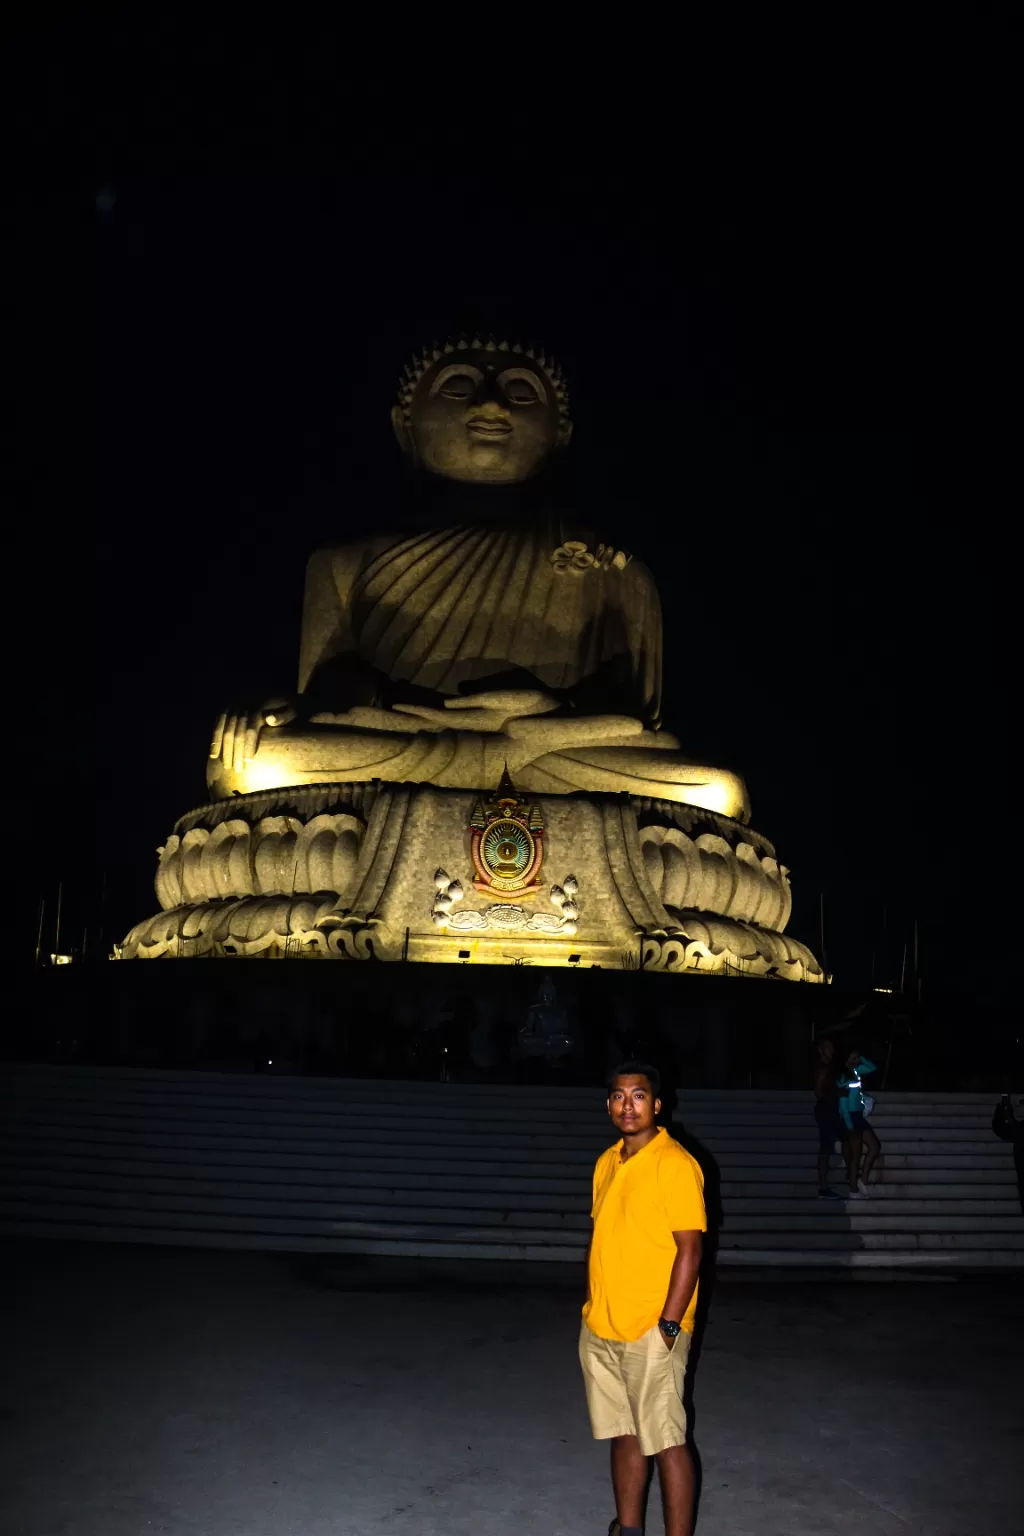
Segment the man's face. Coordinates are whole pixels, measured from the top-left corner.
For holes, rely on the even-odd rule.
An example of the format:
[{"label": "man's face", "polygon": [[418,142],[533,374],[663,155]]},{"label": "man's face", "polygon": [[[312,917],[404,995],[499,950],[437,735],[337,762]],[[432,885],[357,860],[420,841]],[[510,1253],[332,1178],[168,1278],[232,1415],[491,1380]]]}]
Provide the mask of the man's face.
[{"label": "man's face", "polygon": [[561,420],[557,399],[542,370],[532,365],[530,358],[507,352],[469,350],[445,355],[420,378],[412,400],[408,425],[397,415],[394,423],[404,449],[412,448],[419,462],[430,472],[456,481],[507,484],[525,480],[536,474],[556,450],[568,440],[569,425]]},{"label": "man's face", "polygon": [[661,1107],[661,1101],[653,1096],[648,1079],[645,1075],[628,1075],[617,1077],[608,1098],[608,1110],[614,1126],[623,1135],[631,1135],[651,1129],[655,1124],[655,1118]]}]

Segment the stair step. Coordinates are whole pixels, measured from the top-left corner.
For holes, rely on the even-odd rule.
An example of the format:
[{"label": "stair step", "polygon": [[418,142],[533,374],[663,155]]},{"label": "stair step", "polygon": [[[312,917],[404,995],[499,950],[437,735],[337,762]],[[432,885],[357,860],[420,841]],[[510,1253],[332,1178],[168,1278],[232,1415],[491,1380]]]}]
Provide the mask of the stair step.
[{"label": "stair step", "polygon": [[[767,1130],[762,1136],[738,1135],[730,1137],[720,1134],[690,1132],[694,1137],[716,1155],[720,1152],[758,1154],[764,1152],[797,1154],[800,1158],[809,1147],[817,1153],[818,1136],[810,1126],[806,1135],[796,1135],[790,1130]],[[999,1140],[990,1133],[986,1135],[973,1134],[956,1137],[941,1137],[903,1130],[881,1134],[881,1127],[876,1127],[884,1152],[928,1152],[932,1154],[950,1153],[959,1157],[966,1152],[991,1152],[999,1149]]]},{"label": "stair step", "polygon": [[1024,1269],[1024,1253],[994,1248],[949,1251],[929,1250],[866,1250],[856,1251],[820,1250],[795,1248],[787,1250],[752,1248],[722,1251],[718,1259],[718,1268],[752,1268],[933,1269]]},{"label": "stair step", "polygon": [[1019,1211],[1002,1213],[937,1214],[877,1212],[867,1208],[870,1202],[850,1202],[846,1210],[820,1204],[818,1211],[805,1215],[760,1212],[748,1214],[729,1209],[722,1230],[730,1233],[751,1232],[795,1233],[821,1231],[884,1232],[986,1232],[1016,1234],[1024,1239],[1024,1218]]},{"label": "stair step", "polygon": [[278,1193],[281,1185],[292,1191],[309,1190],[311,1198],[322,1198],[321,1192],[343,1193],[345,1198],[356,1198],[355,1191],[365,1191],[365,1199],[410,1201],[436,1199],[441,1188],[445,1204],[477,1207],[503,1205],[522,1209],[563,1210],[582,1201],[589,1211],[590,1180],[573,1183],[558,1179],[567,1189],[551,1188],[536,1181],[505,1178],[510,1188],[501,1189],[493,1183],[446,1180],[443,1185],[416,1172],[406,1176],[375,1181],[342,1179],[334,1167],[288,1168],[271,1163],[262,1167],[124,1158],[90,1159],[54,1155],[21,1161],[18,1186],[28,1181],[58,1186],[133,1187],[137,1184],[197,1190],[206,1185],[244,1193],[256,1190]]},{"label": "stair step", "polygon": [[428,1237],[381,1238],[366,1233],[350,1236],[315,1234],[231,1231],[193,1227],[156,1230],[146,1225],[117,1227],[75,1219],[47,1222],[25,1217],[18,1222],[17,1235],[67,1240],[108,1241],[267,1251],[330,1253],[388,1256],[574,1263],[579,1265],[582,1280],[585,1246],[572,1246],[557,1242],[541,1244],[526,1241],[449,1239],[437,1242]]},{"label": "stair step", "polygon": [[[933,1152],[896,1153],[883,1146],[886,1169],[956,1170],[973,1168],[986,1169],[1000,1169],[1008,1163],[1007,1151],[994,1137],[992,1152],[963,1153],[937,1149]],[[764,1149],[754,1162],[750,1153],[712,1149],[721,1168],[732,1170],[736,1168],[760,1168],[768,1172],[794,1167],[793,1154]]]},{"label": "stair step", "polygon": [[[703,1108],[689,1113],[675,1112],[673,1122],[693,1128],[699,1126],[728,1129],[735,1127],[786,1126],[790,1127],[815,1126],[813,1101],[809,1099],[801,1107],[781,1112],[767,1108],[760,1111],[739,1108],[715,1114]],[[871,1120],[888,1125],[903,1125],[926,1128],[933,1131],[959,1127],[989,1127],[995,1106],[993,1101],[981,1109],[948,1109],[940,1107],[930,1109],[875,1103]]]},{"label": "stair step", "polygon": [[[936,1218],[981,1215],[1014,1216],[1023,1220],[1019,1201],[1015,1198],[998,1199],[976,1196],[972,1198],[907,1198],[886,1193],[885,1198],[880,1198],[880,1188],[873,1185],[871,1200],[883,1209],[886,1215]],[[837,1202],[819,1200],[813,1191],[805,1191],[803,1199],[767,1196],[759,1198],[729,1197],[728,1214],[730,1225],[740,1215],[802,1215],[811,1208],[827,1215],[835,1208],[842,1210]]]},{"label": "stair step", "polygon": [[431,1203],[391,1203],[346,1199],[347,1191],[337,1191],[331,1198],[277,1197],[229,1188],[218,1192],[203,1190],[178,1191],[152,1188],[114,1189],[80,1184],[53,1186],[27,1181],[19,1186],[16,1199],[5,1202],[13,1212],[41,1217],[58,1208],[104,1210],[110,1220],[129,1219],[129,1214],[218,1217],[241,1221],[267,1217],[317,1226],[351,1222],[358,1224],[416,1224],[439,1228],[471,1226],[485,1228],[508,1226],[566,1231],[571,1242],[579,1232],[589,1241],[590,1219],[586,1212],[519,1210],[501,1206],[490,1210],[476,1206],[469,1209]]},{"label": "stair step", "polygon": [[152,1115],[174,1118],[207,1118],[252,1120],[255,1116],[292,1123],[321,1122],[365,1128],[387,1124],[417,1128],[503,1128],[513,1133],[549,1133],[556,1130],[606,1131],[610,1136],[615,1134],[603,1102],[575,1110],[562,1106],[509,1109],[477,1103],[347,1105],[343,1099],[286,1101],[257,1099],[172,1096],[146,1096],[108,1098],[99,1094],[56,1095],[6,1091],[0,1097],[6,1114],[20,1110],[92,1116],[99,1112],[106,1117]]},{"label": "stair step", "polygon": [[[1008,1251],[1024,1250],[1024,1230],[985,1232],[930,1232],[908,1231],[886,1232],[800,1232],[798,1245],[809,1249],[818,1248],[850,1249],[861,1248],[882,1248],[900,1250],[908,1248],[943,1249],[997,1248]],[[735,1232],[725,1226],[718,1235],[719,1248],[747,1247],[753,1244],[766,1250],[794,1247],[794,1235],[788,1232],[759,1231],[747,1233]]]},{"label": "stair step", "polygon": [[[261,1231],[277,1236],[330,1237],[364,1236],[389,1239],[483,1244],[495,1242],[495,1228],[474,1223],[459,1224],[393,1221],[349,1220],[297,1215],[279,1216],[257,1213],[139,1208],[135,1206],[93,1205],[77,1202],[66,1204],[28,1205],[0,1203],[0,1222],[22,1218],[39,1223],[44,1217],[53,1223],[71,1221],[113,1231],[121,1227],[163,1231],[185,1230],[234,1232]],[[538,1245],[558,1244],[574,1257],[586,1251],[590,1232],[524,1228],[516,1233],[516,1242]]]},{"label": "stair step", "polygon": [[430,1134],[403,1126],[376,1126],[363,1131],[340,1123],[288,1124],[264,1120],[205,1120],[192,1114],[177,1119],[144,1114],[134,1118],[54,1114],[50,1115],[22,1115],[9,1123],[2,1140],[44,1140],[73,1131],[83,1140],[178,1141],[206,1140],[210,1143],[247,1144],[257,1141],[275,1146],[316,1141],[338,1147],[382,1147],[414,1157],[422,1146],[450,1147],[451,1152],[475,1152],[483,1147],[499,1147],[512,1155],[532,1153],[595,1160],[614,1139],[601,1133],[586,1135],[571,1131],[561,1137],[550,1129],[525,1132],[440,1127]]},{"label": "stair step", "polygon": [[[365,1188],[378,1188],[438,1191],[474,1191],[517,1192],[562,1196],[563,1205],[581,1203],[589,1210],[592,1186],[591,1178],[574,1179],[555,1174],[535,1176],[508,1172],[506,1166],[499,1164],[497,1173],[477,1168],[450,1173],[415,1171],[386,1172],[379,1169],[361,1169],[358,1173],[359,1183]],[[280,1168],[306,1169],[305,1159],[296,1158],[290,1165],[278,1157],[275,1164]],[[321,1159],[318,1166],[340,1173],[337,1159]],[[250,1158],[242,1165],[243,1169],[258,1166]],[[268,1154],[268,1166],[274,1163],[273,1154]],[[233,1171],[231,1165],[224,1165],[224,1172]],[[22,1177],[30,1171],[26,1165]]]},{"label": "stair step", "polygon": [[[952,1199],[973,1201],[979,1198],[1015,1199],[1015,1180],[1011,1163],[1009,1171],[999,1178],[990,1170],[980,1178],[966,1182],[962,1174],[948,1182],[914,1170],[903,1170],[899,1181],[871,1185],[871,1198],[879,1201],[898,1200],[937,1200]],[[759,1203],[765,1199],[817,1198],[812,1180],[804,1170],[803,1177],[787,1180],[723,1180],[720,1191],[723,1201],[730,1202],[736,1198],[756,1199]],[[833,1187],[840,1188],[842,1177],[837,1170],[833,1177]]]}]

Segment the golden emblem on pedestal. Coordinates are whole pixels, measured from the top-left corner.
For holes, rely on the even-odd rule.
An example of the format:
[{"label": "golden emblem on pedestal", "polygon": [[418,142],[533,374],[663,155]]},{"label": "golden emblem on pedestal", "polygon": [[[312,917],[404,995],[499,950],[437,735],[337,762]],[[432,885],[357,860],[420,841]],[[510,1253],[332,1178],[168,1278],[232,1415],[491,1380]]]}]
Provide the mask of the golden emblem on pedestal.
[{"label": "golden emblem on pedestal", "polygon": [[506,765],[494,797],[477,802],[471,819],[472,855],[477,878],[473,882],[474,889],[499,901],[514,901],[535,895],[539,890],[538,878],[543,857],[543,819],[538,808],[521,797],[514,788]]}]

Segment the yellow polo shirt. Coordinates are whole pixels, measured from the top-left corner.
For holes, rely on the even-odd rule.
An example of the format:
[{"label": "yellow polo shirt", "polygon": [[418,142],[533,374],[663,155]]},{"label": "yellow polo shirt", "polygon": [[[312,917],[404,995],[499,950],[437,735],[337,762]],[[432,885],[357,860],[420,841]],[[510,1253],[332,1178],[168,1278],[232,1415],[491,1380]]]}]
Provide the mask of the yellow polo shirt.
[{"label": "yellow polo shirt", "polygon": [[[592,1217],[594,1225],[589,1260],[589,1300],[582,1313],[587,1326],[599,1338],[634,1342],[658,1322],[663,1310],[677,1249],[672,1233],[687,1230],[707,1231],[702,1172],[696,1160],[660,1126],[651,1142],[623,1163],[621,1140],[601,1155],[594,1169]],[[686,1332],[693,1333],[697,1296],[696,1287],[681,1325]]]}]

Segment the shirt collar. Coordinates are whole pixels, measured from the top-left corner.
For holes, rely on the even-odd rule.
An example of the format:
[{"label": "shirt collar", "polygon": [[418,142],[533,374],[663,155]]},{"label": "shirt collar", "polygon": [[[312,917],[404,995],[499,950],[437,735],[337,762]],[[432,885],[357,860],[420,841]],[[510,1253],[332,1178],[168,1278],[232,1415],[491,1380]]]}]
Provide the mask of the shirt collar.
[{"label": "shirt collar", "polygon": [[622,1151],[624,1144],[624,1138],[620,1138],[614,1149],[617,1154],[620,1165],[629,1166],[653,1148],[662,1145],[666,1132],[664,1127],[657,1126],[654,1138],[629,1159],[622,1160]]}]

